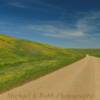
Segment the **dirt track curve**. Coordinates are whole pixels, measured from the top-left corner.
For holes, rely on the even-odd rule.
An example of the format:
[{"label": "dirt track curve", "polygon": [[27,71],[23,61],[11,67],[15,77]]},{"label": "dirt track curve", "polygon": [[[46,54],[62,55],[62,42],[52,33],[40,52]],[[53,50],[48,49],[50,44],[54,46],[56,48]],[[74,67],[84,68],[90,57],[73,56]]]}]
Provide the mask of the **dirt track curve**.
[{"label": "dirt track curve", "polygon": [[32,81],[22,86],[18,87],[0,95],[0,100],[100,100],[100,59],[95,57],[89,56],[88,56],[83,59],[70,65],[63,68],[50,74],[49,74],[34,81]]}]

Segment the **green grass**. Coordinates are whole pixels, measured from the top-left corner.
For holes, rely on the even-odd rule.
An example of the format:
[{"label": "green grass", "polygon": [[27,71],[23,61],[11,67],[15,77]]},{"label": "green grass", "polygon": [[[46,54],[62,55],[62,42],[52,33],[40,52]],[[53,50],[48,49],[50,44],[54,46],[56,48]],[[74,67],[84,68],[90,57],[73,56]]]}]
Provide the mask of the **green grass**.
[{"label": "green grass", "polygon": [[24,84],[26,82],[30,82],[28,81],[34,80],[42,76],[54,71],[74,62],[85,57],[86,54],[88,54],[100,57],[100,49],[64,49],[55,47],[47,44],[43,44],[35,42],[28,41],[24,40],[18,39],[4,35],[0,35],[0,93],[4,92],[17,86]]}]

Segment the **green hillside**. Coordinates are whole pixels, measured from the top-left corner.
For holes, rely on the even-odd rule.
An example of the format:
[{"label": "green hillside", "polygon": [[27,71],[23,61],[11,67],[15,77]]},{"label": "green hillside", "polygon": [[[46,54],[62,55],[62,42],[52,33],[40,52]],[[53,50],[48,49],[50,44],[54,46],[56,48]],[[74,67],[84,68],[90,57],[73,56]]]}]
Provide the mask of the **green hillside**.
[{"label": "green hillside", "polygon": [[[49,44],[43,44],[35,42],[28,41],[20,39],[17,39],[13,37],[8,36],[1,34],[0,35],[0,93],[4,92],[5,91],[20,85],[24,84],[24,83],[38,78],[49,73],[54,71],[78,60],[84,57],[85,57],[86,53],[90,54],[89,53],[93,54],[94,50],[91,50],[91,53],[89,49],[85,50],[79,49],[63,49],[48,45]],[[98,54],[97,53],[93,55],[99,55],[100,55],[99,52],[100,50],[98,50]]]}]

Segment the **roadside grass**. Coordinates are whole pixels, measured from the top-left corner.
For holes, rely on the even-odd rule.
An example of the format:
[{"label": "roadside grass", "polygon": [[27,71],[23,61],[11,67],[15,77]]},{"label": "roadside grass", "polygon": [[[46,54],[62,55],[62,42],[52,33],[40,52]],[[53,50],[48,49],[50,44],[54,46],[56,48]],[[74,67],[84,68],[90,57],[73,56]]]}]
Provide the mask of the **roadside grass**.
[{"label": "roadside grass", "polygon": [[0,67],[0,93],[2,93],[8,90],[21,85],[32,80],[34,80],[51,72],[56,71],[56,70],[61,68],[78,60],[84,57],[85,56],[76,54],[70,55],[70,54],[66,56],[67,55],[62,54],[58,54],[55,56],[51,57],[51,55],[47,57],[48,56],[44,57],[40,57],[40,59],[37,55],[37,58],[34,58],[34,56],[31,60],[30,57],[27,61],[25,58],[25,60],[16,62],[16,59],[15,61],[13,60],[10,62],[4,63],[2,64],[1,62]]}]

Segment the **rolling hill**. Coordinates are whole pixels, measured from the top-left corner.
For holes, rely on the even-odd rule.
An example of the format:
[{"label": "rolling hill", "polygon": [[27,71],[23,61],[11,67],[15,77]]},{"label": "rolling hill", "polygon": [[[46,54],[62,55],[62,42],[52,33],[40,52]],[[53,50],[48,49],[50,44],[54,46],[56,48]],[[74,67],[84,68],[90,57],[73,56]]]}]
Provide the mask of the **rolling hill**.
[{"label": "rolling hill", "polygon": [[88,52],[88,54],[92,54],[95,52],[97,53],[93,55],[100,55],[100,50],[96,49],[95,50],[93,49],[67,49],[59,48],[46,44],[44,44],[36,42],[29,41],[27,40],[19,39],[9,36],[2,34],[0,34],[0,93],[1,93],[15,87],[23,84],[26,82],[36,79],[40,77],[56,70],[65,66],[66,65],[70,64],[84,57]]}]

